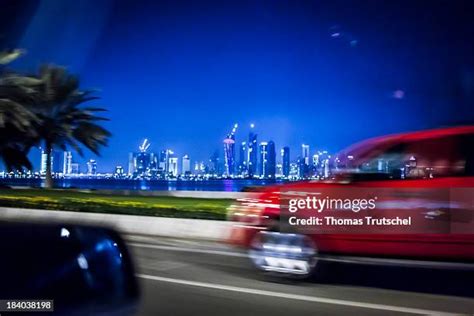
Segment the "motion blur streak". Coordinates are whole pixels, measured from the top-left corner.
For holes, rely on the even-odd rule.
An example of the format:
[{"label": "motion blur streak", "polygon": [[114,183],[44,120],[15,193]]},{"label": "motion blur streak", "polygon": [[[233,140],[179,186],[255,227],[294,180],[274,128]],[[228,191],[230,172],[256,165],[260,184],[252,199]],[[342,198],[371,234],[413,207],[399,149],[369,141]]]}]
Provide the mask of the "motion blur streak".
[{"label": "motion blur streak", "polygon": [[240,257],[247,257],[247,255],[242,253],[226,251],[213,250],[197,249],[187,248],[168,246],[159,245],[155,245],[136,243],[128,243],[129,246],[145,248],[157,249],[173,251],[178,251],[194,253],[212,254],[219,255],[227,256]]},{"label": "motion blur streak", "polygon": [[386,305],[369,303],[365,303],[335,299],[316,297],[269,291],[247,288],[231,286],[216,284],[192,281],[142,274],[137,274],[137,277],[150,280],[158,281],[198,287],[242,293],[275,297],[286,299],[303,301],[327,304],[333,304],[364,308],[397,312],[424,315],[459,315],[459,314],[412,308],[401,307]]}]

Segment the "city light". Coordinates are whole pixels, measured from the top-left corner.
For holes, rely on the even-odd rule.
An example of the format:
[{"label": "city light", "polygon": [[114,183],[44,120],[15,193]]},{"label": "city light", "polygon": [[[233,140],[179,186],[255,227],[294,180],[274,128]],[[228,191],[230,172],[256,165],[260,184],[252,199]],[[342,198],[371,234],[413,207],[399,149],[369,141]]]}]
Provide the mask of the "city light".
[{"label": "city light", "polygon": [[[62,152],[53,149],[51,156],[51,168],[54,178],[81,178],[96,179],[109,178],[117,179],[172,180],[231,179],[278,179],[285,180],[320,179],[330,178],[333,170],[340,170],[340,158],[333,159],[327,150],[318,150],[311,155],[310,146],[304,142],[301,146],[301,155],[290,157],[290,148],[286,146],[280,147],[278,158],[276,144],[271,140],[264,140],[259,142],[254,123],[249,124],[250,129],[242,134],[237,134],[239,123],[234,123],[231,130],[222,141],[223,149],[221,153],[216,152],[206,161],[193,161],[188,153],[180,156],[172,149],[164,149],[157,152],[150,151],[151,145],[149,138],[145,138],[138,146],[137,151],[130,152],[128,156],[128,168],[117,163],[112,172],[99,172],[97,159],[88,159],[83,169],[70,150]],[[39,172],[0,172],[0,178],[44,178],[46,171],[46,152],[42,149]],[[240,148],[236,148],[238,136],[244,139],[238,142]],[[348,160],[355,159],[349,155]]]}]

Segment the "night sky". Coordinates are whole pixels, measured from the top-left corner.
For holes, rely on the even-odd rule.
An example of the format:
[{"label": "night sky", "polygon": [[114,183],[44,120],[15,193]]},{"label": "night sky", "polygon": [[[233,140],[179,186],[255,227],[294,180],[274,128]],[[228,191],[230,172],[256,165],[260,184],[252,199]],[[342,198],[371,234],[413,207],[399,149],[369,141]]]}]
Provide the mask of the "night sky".
[{"label": "night sky", "polygon": [[[145,137],[152,141],[151,152],[171,147],[180,155],[189,154],[192,160],[207,160],[216,149],[222,154],[222,140],[235,123],[239,123],[237,142],[247,138],[250,123],[255,123],[259,141],[275,140],[277,150],[286,145],[291,146],[293,159],[300,153],[302,143],[310,144],[312,153],[315,149],[335,151],[362,139],[383,134],[434,127],[474,118],[474,11],[470,1],[267,1],[62,1],[18,1],[6,7],[15,10],[15,19],[0,32],[3,43],[26,49],[28,54],[11,64],[11,68],[32,71],[43,61],[67,66],[71,71],[80,75],[83,88],[99,88],[101,100],[95,103],[109,108],[107,127],[114,135],[98,161],[98,171],[112,171],[116,164],[126,165],[128,152],[135,150]],[[38,168],[39,157],[36,151],[31,157]]]}]

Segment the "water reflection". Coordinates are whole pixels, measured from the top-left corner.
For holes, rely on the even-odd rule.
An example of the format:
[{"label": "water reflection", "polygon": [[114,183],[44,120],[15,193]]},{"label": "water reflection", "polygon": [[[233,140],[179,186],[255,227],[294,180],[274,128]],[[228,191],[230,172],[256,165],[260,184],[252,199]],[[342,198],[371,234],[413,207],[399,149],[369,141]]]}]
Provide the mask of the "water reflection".
[{"label": "water reflection", "polygon": [[[245,180],[241,179],[235,180],[231,179],[219,180],[187,181],[183,180],[143,180],[145,179],[133,180],[103,179],[55,179],[55,186],[59,188],[93,189],[100,190],[109,190],[113,189],[126,190],[142,190],[165,191],[222,191],[231,192],[240,191],[245,188],[259,186],[283,182],[280,180]],[[0,179],[0,185],[17,186],[44,187],[43,180],[39,179]]]}]

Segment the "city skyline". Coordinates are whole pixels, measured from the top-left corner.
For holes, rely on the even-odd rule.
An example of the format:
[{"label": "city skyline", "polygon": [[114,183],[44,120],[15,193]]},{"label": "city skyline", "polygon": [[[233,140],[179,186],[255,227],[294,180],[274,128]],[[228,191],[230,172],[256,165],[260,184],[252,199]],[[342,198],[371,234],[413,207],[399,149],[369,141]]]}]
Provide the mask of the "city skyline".
[{"label": "city skyline", "polygon": [[[259,138],[258,129],[255,123],[249,123],[248,130],[243,129],[242,133],[237,133],[239,124],[235,123],[230,133],[225,137],[223,142],[224,146],[222,152],[216,151],[209,153],[207,160],[193,159],[188,153],[178,153],[171,149],[166,149],[153,146],[151,141],[147,137],[138,144],[137,149],[129,151],[126,161],[119,159],[112,169],[104,169],[100,164],[100,157],[90,156],[82,157],[70,151],[63,151],[53,148],[52,163],[52,169],[54,173],[60,173],[65,175],[76,174],[94,175],[98,173],[117,173],[130,175],[137,172],[143,174],[146,169],[145,165],[151,165],[156,164],[155,168],[169,169],[168,160],[172,159],[174,177],[189,172],[196,175],[196,165],[203,164],[207,167],[212,163],[213,157],[218,159],[218,166],[214,173],[224,176],[243,176],[256,177],[263,176],[267,178],[274,178],[278,167],[280,175],[289,176],[289,163],[299,163],[299,158],[303,157],[303,162],[308,165],[313,154],[321,153],[322,148],[312,148],[307,144],[301,144],[301,148],[293,149],[294,156],[290,158],[290,146],[278,146],[271,140],[263,140]],[[33,160],[33,165],[40,166],[31,171],[44,174],[46,167],[46,154],[40,146],[40,162]],[[226,158],[226,154],[233,156],[230,167]],[[234,147],[239,139],[244,139],[240,144],[240,148]],[[243,145],[245,149],[242,154]],[[249,134],[244,134],[246,130]]]},{"label": "city skyline", "polygon": [[[245,127],[239,128],[244,131],[239,134],[237,131],[238,123],[234,123],[231,132],[224,139],[224,145],[226,140],[232,139],[235,145],[234,152],[234,168],[237,172],[241,164],[240,158],[243,142],[247,146],[251,143],[250,138],[258,135],[258,140],[253,139],[253,145],[257,150],[250,154],[252,162],[260,160],[259,153],[259,148],[262,142],[272,142],[275,144],[276,152],[279,152],[285,148],[290,148],[290,146],[283,144],[277,144],[273,140],[271,136],[262,140],[257,124],[253,123],[248,123],[248,134],[245,134]],[[33,165],[33,171],[40,171],[45,168],[43,165],[44,153],[41,147],[36,148],[32,148],[30,155],[31,161]],[[149,138],[145,137],[137,142],[136,148],[140,151],[152,150],[158,152],[163,150],[170,150],[174,151],[175,146],[171,145],[168,149],[164,149],[164,146],[158,147],[153,140],[153,146]],[[132,151],[128,150],[126,159],[121,157],[112,161],[112,164],[105,167],[99,165],[98,171],[104,173],[113,171],[118,165],[128,170],[130,158],[129,155]],[[217,151],[219,154],[219,159],[221,159],[223,164],[223,170],[225,173],[225,150],[220,150],[222,146],[216,141],[215,150],[208,153],[202,153],[197,157],[205,157],[204,159],[200,158],[193,158],[193,162],[207,162]],[[77,168],[76,164],[85,168],[90,159],[101,161],[101,157],[91,153],[82,157],[74,152],[74,167]],[[327,151],[328,147],[322,146],[310,145],[314,151]],[[251,174],[260,174],[259,166],[254,164],[251,168]],[[290,149],[293,153],[302,150],[300,146],[310,146],[302,142],[298,147]],[[185,148],[184,151],[178,153],[180,159],[184,156],[192,157]],[[298,157],[293,157],[292,162],[296,162]],[[277,158],[276,161],[282,163],[282,158]],[[262,135],[268,135],[268,133],[263,132]],[[0,172],[4,167],[0,165]],[[72,151],[64,151],[70,154]],[[277,153],[276,158],[280,156]]]}]

